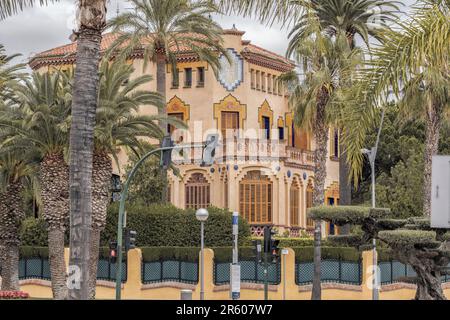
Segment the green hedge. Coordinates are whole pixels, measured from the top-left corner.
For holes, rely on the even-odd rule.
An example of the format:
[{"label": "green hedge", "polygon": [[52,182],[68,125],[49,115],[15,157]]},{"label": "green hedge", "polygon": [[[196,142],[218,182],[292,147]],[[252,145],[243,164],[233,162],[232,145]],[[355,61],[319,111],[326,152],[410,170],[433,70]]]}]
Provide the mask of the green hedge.
[{"label": "green hedge", "polygon": [[196,247],[145,247],[141,248],[142,253],[142,258],[144,262],[151,262],[164,260],[165,261],[170,260],[196,262],[198,262],[199,258],[199,252],[200,248]]},{"label": "green hedge", "polygon": [[[323,246],[325,247],[321,247],[321,258],[324,260],[329,259],[349,261],[359,261],[361,258],[361,252],[354,248],[348,247],[327,247]],[[295,253],[296,262],[312,262],[314,255],[314,247],[296,247],[291,249],[293,249]]]},{"label": "green hedge", "polygon": [[390,215],[390,209],[384,208],[375,208],[373,209],[368,207],[354,206],[319,206],[308,209],[307,216],[312,219],[316,220],[320,220],[329,221],[337,225],[341,226],[347,224],[356,224],[361,223],[365,219],[369,217],[376,219],[384,218]]},{"label": "green hedge", "polygon": [[[20,232],[21,246],[29,246],[48,247],[48,241],[47,224],[43,218],[27,218],[22,221]],[[66,230],[65,237],[65,245],[69,245],[69,230]]]},{"label": "green hedge", "polygon": [[39,247],[23,246],[19,248],[19,254],[20,258],[34,258],[38,257],[43,258],[48,258],[49,254],[48,247]]},{"label": "green hedge", "polygon": [[[136,245],[140,247],[194,247],[200,245],[200,222],[196,219],[194,210],[184,210],[177,208],[172,205],[160,205],[156,204],[149,206],[135,206],[127,208],[127,227],[137,232],[137,238]],[[229,246],[232,242],[232,215],[229,211],[217,208],[208,207],[209,217],[205,224],[205,245],[208,247],[214,247]],[[107,246],[110,240],[115,240],[117,232],[118,209],[118,205],[116,204],[110,207],[108,211],[106,230],[102,232],[101,243],[103,246]],[[250,236],[250,229],[245,220],[240,219],[239,224],[239,243],[242,245],[249,242]]]}]

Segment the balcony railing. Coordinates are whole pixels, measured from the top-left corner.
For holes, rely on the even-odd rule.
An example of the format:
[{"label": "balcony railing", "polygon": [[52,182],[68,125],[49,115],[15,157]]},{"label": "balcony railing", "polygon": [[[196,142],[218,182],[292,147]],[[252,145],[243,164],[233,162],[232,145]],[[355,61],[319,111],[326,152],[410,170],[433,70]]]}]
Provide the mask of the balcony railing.
[{"label": "balcony railing", "polygon": [[[216,150],[216,163],[239,162],[284,162],[286,166],[299,167],[314,167],[314,152],[310,151],[297,149],[293,147],[286,146],[286,142],[281,142],[277,140],[254,139],[246,138],[236,138],[232,139],[224,139],[220,141],[220,145]],[[200,164],[202,159],[202,148],[192,146],[199,143],[183,143],[184,149],[181,151],[174,151],[172,158],[176,164]]]}]

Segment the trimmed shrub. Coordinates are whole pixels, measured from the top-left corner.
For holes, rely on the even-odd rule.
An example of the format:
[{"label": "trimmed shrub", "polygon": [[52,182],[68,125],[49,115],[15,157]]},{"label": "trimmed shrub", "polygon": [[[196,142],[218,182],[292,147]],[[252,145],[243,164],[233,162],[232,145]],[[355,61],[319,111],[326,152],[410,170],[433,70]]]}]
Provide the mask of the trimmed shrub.
[{"label": "trimmed shrub", "polygon": [[[43,218],[27,218],[22,221],[20,232],[21,244],[23,246],[33,246],[48,247],[48,239],[47,224]],[[65,245],[69,245],[69,239],[70,231],[71,230],[67,229],[65,235]]]},{"label": "trimmed shrub", "polygon": [[[149,206],[135,206],[127,208],[127,228],[137,231],[137,236],[136,245],[142,247],[146,246],[151,247],[194,247],[200,245],[200,222],[196,219],[194,210],[184,210],[177,208],[172,205],[164,205],[157,204]],[[205,246],[212,247],[229,246],[232,242],[232,215],[229,211],[213,207],[208,208],[209,213],[209,217],[205,224]],[[101,244],[106,247],[110,240],[115,240],[117,232],[118,208],[118,204],[113,204],[108,211],[106,230],[102,233]],[[244,219],[240,219],[239,224],[239,243],[241,245],[249,241],[250,237],[250,228]]]},{"label": "trimmed shrub", "polygon": [[313,246],[314,242],[315,241],[311,238],[276,238],[280,240],[279,247],[284,248],[298,247]]},{"label": "trimmed shrub", "polygon": [[425,245],[429,245],[433,246],[440,243],[436,241],[436,232],[432,231],[414,230],[395,230],[391,231],[380,231],[378,235],[380,239],[386,242],[392,247],[400,247],[404,248],[409,247],[413,248],[416,245],[420,244]]},{"label": "trimmed shrub", "polygon": [[36,218],[28,218],[23,220],[20,231],[21,245],[24,246],[38,246],[43,247],[48,246],[48,235],[46,227],[46,221],[42,218],[34,219]]},{"label": "trimmed shrub", "polygon": [[[348,247],[321,247],[321,258],[324,260],[330,259],[334,260],[355,261],[359,261],[361,258],[361,252],[354,248]],[[314,257],[314,247],[296,247],[291,249],[293,249],[295,253],[296,262],[312,262]]]},{"label": "trimmed shrub", "polygon": [[307,216],[312,219],[317,220],[321,220],[330,221],[337,225],[343,225],[351,223],[355,223],[364,219],[368,217],[370,208],[366,207],[350,206],[319,206],[308,209]]},{"label": "trimmed shrub", "polygon": [[141,248],[142,253],[142,258],[144,262],[164,261],[173,260],[179,261],[198,262],[199,260],[199,254],[200,248],[196,247],[145,247]]},{"label": "trimmed shrub", "polygon": [[[232,247],[215,247],[217,248],[212,248],[214,251],[214,258],[215,262],[222,263],[228,262],[231,263],[232,261]],[[255,259],[254,247],[239,247],[238,252],[239,260],[251,260]]]},{"label": "trimmed shrub", "polygon": [[49,255],[48,247],[39,247],[23,246],[19,248],[19,254],[20,258],[36,258],[38,258],[36,257],[48,259]]}]

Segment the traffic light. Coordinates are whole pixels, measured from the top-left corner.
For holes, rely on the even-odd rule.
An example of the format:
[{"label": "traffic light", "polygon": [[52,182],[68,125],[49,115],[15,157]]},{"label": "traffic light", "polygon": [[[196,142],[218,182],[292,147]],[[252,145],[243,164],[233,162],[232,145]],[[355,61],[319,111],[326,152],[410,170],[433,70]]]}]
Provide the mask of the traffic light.
[{"label": "traffic light", "polygon": [[253,249],[255,256],[256,263],[261,263],[262,261],[261,255],[262,249],[261,240],[253,240]]},{"label": "traffic light", "polygon": [[280,256],[280,249],[278,246],[280,241],[279,240],[271,239],[271,251],[272,263],[277,263],[278,260]]},{"label": "traffic light", "polygon": [[137,232],[133,230],[128,230],[126,231],[125,240],[125,250],[128,251],[131,249],[132,249],[136,248],[136,244],[135,246],[136,240]]},{"label": "traffic light", "polygon": [[205,147],[204,147],[202,160],[201,167],[210,166],[214,163],[215,158],[216,148],[218,146],[219,138],[219,134],[209,134],[207,137]]},{"label": "traffic light", "polygon": [[272,236],[276,234],[276,232],[272,230],[272,227],[270,226],[265,226],[264,229],[264,253],[271,253]]},{"label": "traffic light", "polygon": [[117,259],[118,254],[117,249],[117,242],[115,241],[110,241],[109,246],[109,255],[110,263],[115,263]]},{"label": "traffic light", "polygon": [[[169,150],[163,150],[161,153],[161,162],[160,164],[163,169],[168,169],[171,163],[172,159],[172,149],[167,149]],[[165,136],[162,141],[161,146],[161,148],[169,148],[174,146],[174,144],[170,136]]]}]

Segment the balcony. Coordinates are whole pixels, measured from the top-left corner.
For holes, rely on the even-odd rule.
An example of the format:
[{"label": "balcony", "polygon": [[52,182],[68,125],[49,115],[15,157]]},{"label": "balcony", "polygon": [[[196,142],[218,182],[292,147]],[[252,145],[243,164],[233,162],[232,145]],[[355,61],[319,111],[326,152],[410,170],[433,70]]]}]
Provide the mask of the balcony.
[{"label": "balcony", "polygon": [[[246,163],[251,162],[265,163],[282,162],[288,167],[312,170],[314,169],[314,155],[313,151],[302,150],[287,146],[285,142],[281,142],[277,140],[269,140],[244,138],[222,139],[216,151],[216,161],[218,164],[242,162]],[[199,143],[185,143],[182,152],[174,151],[172,157],[175,164],[200,164],[202,159],[202,148],[194,148],[193,145]]]}]

